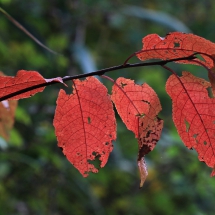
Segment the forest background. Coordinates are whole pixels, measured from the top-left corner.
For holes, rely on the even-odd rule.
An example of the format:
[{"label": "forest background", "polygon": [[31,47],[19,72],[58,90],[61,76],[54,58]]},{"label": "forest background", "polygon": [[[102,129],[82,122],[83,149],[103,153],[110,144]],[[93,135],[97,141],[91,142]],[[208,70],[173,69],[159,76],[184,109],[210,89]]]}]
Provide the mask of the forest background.
[{"label": "forest background", "polygon": [[[101,169],[98,174],[92,174],[87,178],[83,178],[79,172],[69,163],[57,146],[57,141],[54,133],[53,120],[57,97],[60,85],[47,87],[44,92],[36,95],[29,99],[19,100],[15,124],[9,141],[0,138],[0,215],[8,214],[25,215],[45,215],[49,214],[60,215],[74,214],[79,215],[91,214],[100,215],[137,215],[141,214],[154,215],[171,215],[177,211],[177,215],[196,214],[194,215],[214,214],[215,208],[214,202],[215,184],[215,179],[210,177],[211,169],[206,167],[204,163],[199,162],[195,152],[186,148],[181,141],[173,124],[171,100],[165,91],[165,82],[170,74],[160,67],[156,66],[128,69],[108,73],[114,79],[120,76],[133,79],[139,84],[146,82],[155,90],[161,100],[163,110],[159,116],[165,120],[164,128],[161,138],[153,152],[146,156],[149,174],[143,188],[139,190],[139,175],[136,163],[138,148],[137,142],[132,132],[128,131],[118,116],[117,140],[114,144],[114,149],[105,168]],[[48,1],[38,0],[0,0],[0,6],[10,14],[43,43],[60,54],[53,54],[39,46],[26,35],[12,24],[4,15],[0,13],[0,70],[7,75],[15,75],[17,71],[21,69],[38,71],[46,78],[91,72],[95,70],[122,64],[129,55],[142,48],[142,38],[148,34],[155,33],[163,36],[172,31],[190,32],[215,42],[215,1],[187,0],[178,1],[174,0],[101,0],[52,0]],[[168,65],[180,74],[184,70],[188,70],[198,76],[207,78],[207,72],[201,67],[189,65],[180,65],[172,63]],[[112,84],[105,80],[101,81],[110,89]],[[131,62],[140,62],[135,57]],[[65,88],[69,94],[71,91]]]}]

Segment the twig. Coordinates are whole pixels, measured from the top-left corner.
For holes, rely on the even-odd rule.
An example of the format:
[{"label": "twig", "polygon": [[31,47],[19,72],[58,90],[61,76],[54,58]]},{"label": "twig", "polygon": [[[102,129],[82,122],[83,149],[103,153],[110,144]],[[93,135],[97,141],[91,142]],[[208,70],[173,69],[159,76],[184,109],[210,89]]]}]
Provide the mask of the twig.
[{"label": "twig", "polygon": [[[96,75],[100,76],[105,74],[105,73],[117,70],[128,68],[139,67],[152,66],[157,65],[162,66],[170,62],[184,60],[192,60],[196,58],[194,57],[196,56],[192,55],[187,57],[178,58],[167,60],[152,62],[139,63],[133,64],[128,64],[116,66],[104,69],[99,70],[94,72],[72,76],[66,76],[62,78],[63,82],[65,82],[71,80],[83,78]],[[0,97],[0,101],[6,100],[10,98],[21,94],[38,88],[44,87],[55,84],[59,83],[60,82],[56,82],[52,81],[54,82],[47,82],[29,87],[18,91],[14,92],[2,97]]]}]

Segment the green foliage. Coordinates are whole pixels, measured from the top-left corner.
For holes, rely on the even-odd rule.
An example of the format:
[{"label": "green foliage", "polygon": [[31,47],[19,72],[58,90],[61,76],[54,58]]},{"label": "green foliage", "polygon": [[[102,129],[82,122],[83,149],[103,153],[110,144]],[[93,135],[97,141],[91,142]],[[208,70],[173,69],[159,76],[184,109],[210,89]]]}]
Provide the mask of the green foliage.
[{"label": "green foliage", "polygon": [[[117,214],[149,214],[177,214],[181,215],[190,214],[214,214],[214,200],[213,191],[215,187],[214,178],[208,178],[210,170],[205,168],[204,164],[198,162],[196,156],[193,151],[188,151],[176,136],[176,132],[171,119],[171,108],[165,108],[161,114],[167,116],[165,126],[169,132],[165,131],[154,152],[148,156],[149,176],[142,190],[138,189],[139,178],[136,165],[137,144],[132,133],[127,131],[120,121],[118,124],[118,139],[113,152],[105,169],[101,169],[99,174],[91,175],[86,180],[69,164],[57,146],[52,123],[59,86],[53,86],[46,89],[43,94],[37,95],[27,100],[21,100],[16,115],[16,123],[9,142],[0,141],[0,215],[7,214],[45,214],[81,214],[96,214],[100,215],[109,214],[113,215]],[[122,1],[67,1],[56,0],[51,2],[39,0],[25,1],[0,0],[1,6],[43,43],[63,55],[54,55],[41,48],[0,14],[0,53],[1,59],[0,70],[9,75],[14,75],[18,69],[38,70],[44,77],[49,78],[56,76],[74,75],[83,72],[83,63],[75,59],[80,47],[87,51],[94,61],[94,65],[100,68],[121,64],[127,57],[141,46],[141,38],[150,33],[156,33],[162,35],[174,30],[167,26],[149,19],[126,15],[121,12],[126,4],[134,5],[140,8],[150,9],[174,16],[187,25],[194,33],[214,41],[214,15],[215,1],[160,1],[156,0],[146,1],[132,0]],[[167,76],[164,70],[155,67],[141,69],[142,73],[133,69],[110,73],[111,78],[117,78],[121,72],[126,77],[150,84],[159,95],[163,107],[170,107],[170,100],[164,92],[164,86]],[[178,71],[182,69],[196,72],[197,67],[181,66],[177,65]],[[171,19],[166,21],[171,23]]]}]

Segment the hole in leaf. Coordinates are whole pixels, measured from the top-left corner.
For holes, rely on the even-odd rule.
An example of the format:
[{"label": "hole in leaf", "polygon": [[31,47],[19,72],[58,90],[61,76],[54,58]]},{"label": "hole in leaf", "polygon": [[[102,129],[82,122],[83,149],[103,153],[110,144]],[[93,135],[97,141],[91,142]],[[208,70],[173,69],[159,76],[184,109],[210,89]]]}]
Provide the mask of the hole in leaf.
[{"label": "hole in leaf", "polygon": [[208,142],[204,141],[204,145],[207,145],[207,143]]},{"label": "hole in leaf", "polygon": [[199,134],[194,134],[193,137],[198,145],[198,143],[199,143],[197,139],[196,139],[198,135]]},{"label": "hole in leaf", "polygon": [[195,57],[199,59],[200,60],[205,62],[205,59],[199,54],[195,54]]},{"label": "hole in leaf", "polygon": [[185,122],[184,120],[186,128],[186,132],[189,132],[190,125],[188,121],[185,119]]},{"label": "hole in leaf", "polygon": [[102,155],[97,154],[99,153],[94,152],[91,154],[95,156],[94,160],[87,160],[88,162],[89,163],[95,166],[96,169],[100,168],[101,161],[99,160],[101,156]]},{"label": "hole in leaf", "polygon": [[109,145],[109,142],[106,142],[105,144],[106,146]]},{"label": "hole in leaf", "polygon": [[207,88],[208,96],[210,98],[214,98],[212,91],[212,88],[210,87]]},{"label": "hole in leaf", "polygon": [[134,116],[136,116],[142,118],[146,115],[143,113],[139,113]]},{"label": "hole in leaf", "polygon": [[174,42],[174,48],[176,48],[180,47],[180,43],[178,42]]},{"label": "hole in leaf", "polygon": [[198,135],[199,134],[194,134],[193,137],[194,138],[196,139]]},{"label": "hole in leaf", "polygon": [[88,120],[88,124],[91,124],[91,118],[89,117],[86,119]]}]

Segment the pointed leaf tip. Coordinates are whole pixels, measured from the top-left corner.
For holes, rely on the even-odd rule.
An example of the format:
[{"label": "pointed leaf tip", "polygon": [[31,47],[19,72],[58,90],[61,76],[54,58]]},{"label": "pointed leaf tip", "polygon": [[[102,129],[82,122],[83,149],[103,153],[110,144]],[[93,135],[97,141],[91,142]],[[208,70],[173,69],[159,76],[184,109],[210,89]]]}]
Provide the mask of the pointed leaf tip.
[{"label": "pointed leaf tip", "polygon": [[143,157],[139,160],[138,161],[138,166],[140,174],[140,186],[138,187],[142,188],[146,179],[148,175],[148,172],[146,164],[144,157]]}]

